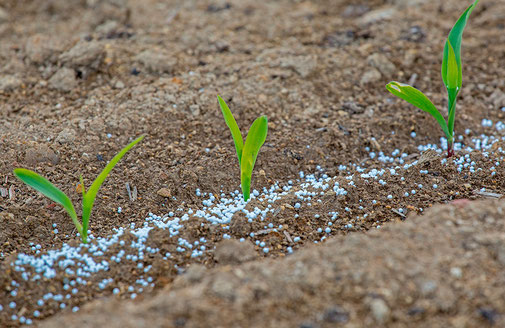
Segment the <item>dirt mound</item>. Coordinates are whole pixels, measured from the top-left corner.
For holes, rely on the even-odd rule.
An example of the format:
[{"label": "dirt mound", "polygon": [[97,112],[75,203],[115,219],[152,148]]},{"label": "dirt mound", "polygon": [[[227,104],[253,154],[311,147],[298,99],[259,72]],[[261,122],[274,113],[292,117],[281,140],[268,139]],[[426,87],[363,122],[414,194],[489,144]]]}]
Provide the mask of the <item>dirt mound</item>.
[{"label": "dirt mound", "polygon": [[208,270],[192,266],[172,284],[154,296],[149,296],[137,301],[119,301],[113,298],[96,301],[84,307],[78,314],[62,316],[44,322],[41,327],[248,327],[332,327],[339,324],[354,327],[372,326],[403,327],[473,327],[487,325],[505,326],[505,278],[503,274],[505,267],[505,201],[465,202],[431,208],[424,216],[411,218],[406,223],[394,224],[367,234],[356,234],[346,237],[337,237],[323,245],[311,246],[281,260],[254,261],[234,266],[227,265]]}]

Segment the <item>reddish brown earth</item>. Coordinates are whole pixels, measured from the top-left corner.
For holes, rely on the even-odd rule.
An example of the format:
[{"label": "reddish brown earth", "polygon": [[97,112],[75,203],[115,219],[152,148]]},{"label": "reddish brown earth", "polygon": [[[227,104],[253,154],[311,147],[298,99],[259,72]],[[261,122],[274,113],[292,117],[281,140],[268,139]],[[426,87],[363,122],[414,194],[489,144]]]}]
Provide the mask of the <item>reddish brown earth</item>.
[{"label": "reddish brown earth", "polygon": [[[381,326],[472,327],[478,325],[504,326],[503,242],[504,228],[500,201],[467,204],[467,200],[485,197],[500,198],[505,190],[500,140],[490,150],[467,153],[479,170],[458,172],[451,159],[443,164],[441,155],[419,152],[418,145],[439,144],[442,132],[431,117],[388,94],[383,85],[392,80],[411,81],[442,109],[446,97],[440,76],[441,51],[448,31],[470,1],[391,0],[357,1],[338,0],[290,1],[206,1],[49,0],[45,2],[4,0],[0,2],[0,286],[0,326],[20,325],[11,315],[30,317],[48,327],[77,324],[130,326],[272,326],[326,327],[339,323],[350,327]],[[207,250],[197,259],[175,252],[177,245],[161,230],[151,232],[147,244],[174,255],[168,262],[157,253],[143,263],[152,266],[153,287],[149,287],[132,303],[127,288],[142,274],[133,263],[124,263],[90,278],[90,288],[80,290],[62,311],[55,302],[40,308],[35,303],[45,292],[62,293],[65,276],[59,272],[55,279],[25,283],[14,297],[12,282],[23,280],[10,264],[22,253],[35,254],[30,243],[39,244],[44,252],[79,243],[74,227],[63,209],[16,180],[11,171],[18,166],[36,170],[69,194],[76,205],[80,203],[79,175],[83,174],[87,187],[105,165],[131,139],[144,133],[147,137],[119,163],[100,190],[89,227],[95,236],[107,237],[116,228],[142,225],[147,214],[163,215],[176,209],[201,208],[203,199],[195,194],[196,189],[218,196],[239,189],[239,171],[233,146],[216,101],[217,93],[224,97],[244,132],[258,115],[267,114],[270,131],[256,163],[252,187],[259,190],[278,182],[279,190],[293,180],[293,191],[272,205],[276,211],[266,221],[283,228],[276,232],[264,228],[265,222],[248,223],[241,213],[235,215],[228,230],[193,217],[180,232],[187,240],[207,239]],[[505,102],[505,5],[502,1],[482,0],[472,15],[463,38],[463,88],[459,98],[455,132],[465,136],[464,145],[476,148],[471,138],[484,134],[501,139],[503,131],[481,125],[482,120],[503,121]],[[311,205],[296,209],[299,171],[318,176],[328,175],[349,191],[344,197],[329,192]],[[370,152],[390,154],[397,149],[406,154],[405,163],[418,163],[397,175],[383,174],[384,185],[360,177],[354,170],[339,170],[339,166],[356,164],[368,170],[395,167],[370,157]],[[246,238],[245,259],[254,261],[243,265],[218,258],[215,247],[223,238],[224,231],[234,239]],[[112,296],[112,288],[98,289],[95,282],[113,276],[121,293]],[[331,210],[341,213],[329,233],[317,231],[329,226]],[[124,184],[138,188],[138,199],[130,199]],[[262,240],[270,250],[266,255],[254,240]],[[455,202],[421,214],[432,205]],[[354,187],[348,185],[347,175],[354,174]],[[36,310],[42,312],[38,320],[29,316]],[[130,243],[134,238],[127,233],[122,239]],[[325,237],[324,245],[309,246]],[[82,308],[77,314],[69,313],[74,306]],[[262,205],[253,199],[248,208]],[[296,252],[287,257],[289,246]],[[253,240],[248,234],[261,232]]]}]

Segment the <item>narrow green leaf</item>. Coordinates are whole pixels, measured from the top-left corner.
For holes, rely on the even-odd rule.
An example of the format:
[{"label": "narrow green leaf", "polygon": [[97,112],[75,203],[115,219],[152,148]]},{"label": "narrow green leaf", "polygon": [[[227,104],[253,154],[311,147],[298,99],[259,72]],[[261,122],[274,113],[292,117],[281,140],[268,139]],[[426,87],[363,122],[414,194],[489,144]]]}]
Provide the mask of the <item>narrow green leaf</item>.
[{"label": "narrow green leaf", "polygon": [[446,75],[447,84],[446,86],[448,94],[448,130],[451,135],[453,131],[455,114],[456,102],[457,96],[460,90],[460,82],[459,70],[454,51],[451,43],[449,40],[447,41],[448,47],[447,77]]},{"label": "narrow green leaf", "polygon": [[430,100],[420,91],[413,87],[409,85],[393,81],[386,85],[387,90],[396,96],[406,101],[420,109],[428,113],[434,117],[437,121],[442,129],[447,138],[449,139],[449,133],[446,121]]},{"label": "narrow green leaf", "polygon": [[459,88],[449,88],[447,89],[448,95],[448,122],[447,120],[448,130],[451,137],[448,141],[452,142],[452,138],[454,129],[455,114],[457,97],[460,90]]},{"label": "narrow green leaf", "polygon": [[268,121],[266,116],[261,116],[254,121],[249,130],[243,150],[241,165],[241,181],[244,200],[247,201],[250,195],[250,185],[252,173],[259,150],[264,143],[266,139],[268,127]]},{"label": "narrow green leaf", "polygon": [[111,160],[97,177],[92,184],[89,189],[86,193],[83,198],[82,212],[83,230],[83,237],[87,236],[87,231],[92,208],[98,191],[104,181],[110,172],[123,156],[134,146],[144,138],[144,134],[129,144],[124,148]]},{"label": "narrow green leaf", "polygon": [[13,170],[16,177],[29,186],[38,191],[55,202],[63,206],[71,218],[80,234],[82,227],[78,220],[74,207],[71,201],[68,196],[46,179],[33,171],[26,169],[18,168]]},{"label": "narrow green leaf", "polygon": [[469,17],[474,8],[478,4],[479,0],[477,0],[471,5],[470,5],[460,17],[453,27],[450,32],[444,48],[442,67],[442,78],[446,87],[448,84],[448,76],[447,72],[449,63],[449,43],[452,45],[454,52],[458,69],[458,80],[457,85],[460,90],[462,83],[462,75],[461,52],[461,47],[463,31],[466,26]]},{"label": "narrow green leaf", "polygon": [[447,89],[457,89],[460,87],[459,82],[459,69],[454,50],[449,40],[447,41],[448,47],[448,52],[447,73],[446,79],[447,83],[446,85]]},{"label": "narrow green leaf", "polygon": [[230,129],[235,146],[238,159],[240,166],[244,144],[242,136],[239,128],[230,110],[224,100],[218,95],[217,97],[223,115],[226,123],[229,128]]}]

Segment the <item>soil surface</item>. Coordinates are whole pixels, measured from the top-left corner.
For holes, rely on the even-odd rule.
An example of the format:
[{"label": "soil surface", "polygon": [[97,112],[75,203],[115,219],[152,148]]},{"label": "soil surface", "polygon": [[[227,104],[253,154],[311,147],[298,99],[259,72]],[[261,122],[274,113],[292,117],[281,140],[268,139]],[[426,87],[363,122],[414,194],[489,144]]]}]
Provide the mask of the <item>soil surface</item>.
[{"label": "soil surface", "polygon": [[[505,321],[502,311],[505,307],[505,277],[503,270],[505,263],[505,204],[502,200],[454,205],[436,206],[424,215],[411,218],[405,223],[388,225],[381,231],[336,237],[319,246],[309,246],[284,259],[271,259],[246,263],[242,265],[225,265],[209,270],[197,264],[189,267],[186,273],[176,278],[173,283],[153,296],[147,296],[141,301],[122,301],[112,298],[96,301],[87,305],[76,315],[65,315],[46,321],[41,327],[204,327],[376,327],[380,326],[393,327],[504,327]],[[237,247],[233,243],[219,247]]]},{"label": "soil surface", "polygon": [[[505,195],[504,145],[505,119],[505,2],[482,0],[472,14],[463,38],[463,83],[456,116],[456,156],[446,160],[442,132],[433,118],[387,93],[384,85],[392,79],[412,84],[427,94],[446,117],[446,95],[440,75],[443,45],[451,27],[470,2],[418,0],[209,1],[47,0],[0,0],[0,299],[0,326],[45,325],[124,326],[284,326],[288,327],[361,326],[446,326],[504,325],[504,221],[499,200],[475,203],[471,200]],[[83,246],[65,210],[17,180],[11,171],[20,166],[40,173],[69,195],[80,215],[80,174],[88,188],[109,160],[130,141],[142,134],[147,136],[121,160],[100,189],[90,221],[91,243]],[[240,174],[233,143],[217,103],[217,93],[226,100],[244,134],[257,116],[268,115],[269,131],[253,172],[254,197],[246,204],[240,201]]]}]

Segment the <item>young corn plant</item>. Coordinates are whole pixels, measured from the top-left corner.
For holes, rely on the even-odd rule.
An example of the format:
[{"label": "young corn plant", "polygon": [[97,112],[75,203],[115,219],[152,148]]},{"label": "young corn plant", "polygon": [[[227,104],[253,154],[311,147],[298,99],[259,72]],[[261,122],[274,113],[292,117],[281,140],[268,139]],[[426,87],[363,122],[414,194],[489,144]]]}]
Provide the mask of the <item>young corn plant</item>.
[{"label": "young corn plant", "polygon": [[471,13],[480,0],[476,0],[472,5],[470,5],[460,17],[451,30],[444,47],[442,66],[441,71],[442,79],[448,93],[448,120],[446,121],[442,115],[428,98],[420,91],[409,85],[394,81],[387,84],[386,87],[389,92],[428,113],[434,117],[442,129],[447,139],[448,147],[447,158],[454,155],[453,143],[454,141],[454,126],[457,96],[461,89],[462,85],[462,74],[461,51],[462,35],[468,19]]},{"label": "young corn plant", "polygon": [[62,205],[71,218],[80,236],[83,243],[87,243],[89,221],[97,193],[102,184],[110,172],[123,156],[134,146],[145,137],[141,136],[129,144],[118,153],[106,166],[94,181],[87,192],[86,192],[82,175],[80,177],[80,182],[82,189],[82,225],[79,221],[76,212],[72,203],[68,196],[46,179],[33,171],[27,169],[21,168],[14,169],[15,176],[23,182],[41,193],[55,202]]},{"label": "young corn plant", "polygon": [[267,116],[261,116],[254,121],[249,130],[245,143],[243,141],[241,132],[230,110],[224,100],[219,96],[217,96],[220,107],[226,123],[231,132],[235,146],[241,173],[241,184],[244,201],[247,201],[250,197],[250,190],[252,173],[259,150],[266,140],[268,126]]}]

